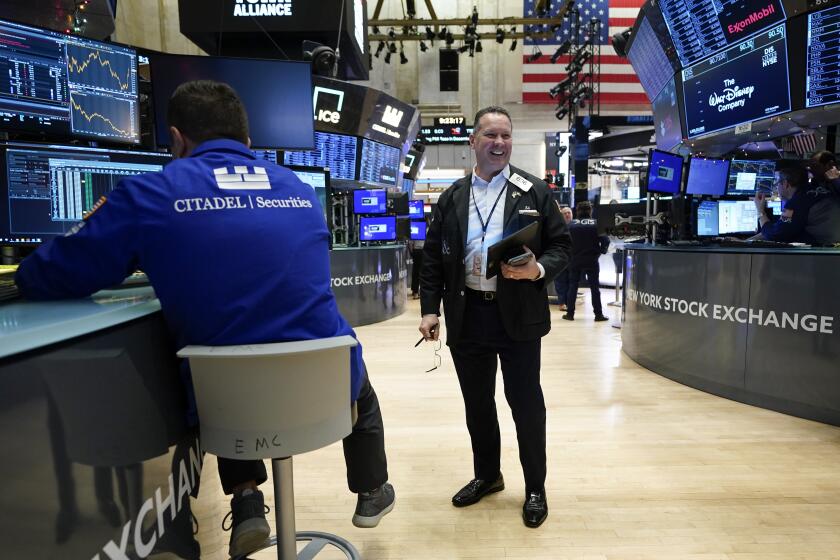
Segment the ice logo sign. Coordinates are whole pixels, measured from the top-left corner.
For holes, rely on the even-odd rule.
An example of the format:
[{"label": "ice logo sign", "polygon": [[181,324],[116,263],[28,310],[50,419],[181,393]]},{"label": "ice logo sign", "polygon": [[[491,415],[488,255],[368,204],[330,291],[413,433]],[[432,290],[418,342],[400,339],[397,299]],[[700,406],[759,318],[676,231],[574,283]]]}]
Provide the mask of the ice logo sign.
[{"label": "ice logo sign", "polygon": [[747,99],[751,98],[755,90],[754,86],[741,87],[737,85],[734,79],[723,79],[724,88],[722,93],[712,92],[709,98],[709,107],[717,107],[718,112],[723,112],[738,108],[745,107]]},{"label": "ice logo sign", "polygon": [[292,16],[292,0],[235,0],[233,16],[238,17],[271,16]]},{"label": "ice logo sign", "polygon": [[[317,86],[315,86],[313,96],[313,105],[315,113],[314,117],[316,121],[328,123],[338,124],[340,120],[344,97],[344,92],[339,90]],[[319,95],[322,100],[328,96],[337,99],[336,106],[336,110],[331,110],[327,108],[319,108]]]}]

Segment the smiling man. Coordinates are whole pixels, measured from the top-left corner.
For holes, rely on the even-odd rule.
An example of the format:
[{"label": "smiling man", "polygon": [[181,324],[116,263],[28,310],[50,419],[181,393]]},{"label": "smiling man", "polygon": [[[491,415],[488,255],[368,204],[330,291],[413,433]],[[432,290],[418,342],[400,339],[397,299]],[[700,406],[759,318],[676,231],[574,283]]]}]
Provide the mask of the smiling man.
[{"label": "smiling man", "polygon": [[[558,204],[554,200],[545,182],[509,164],[513,145],[512,124],[509,113],[502,107],[488,107],[477,112],[470,142],[477,162],[471,174],[456,181],[438,199],[427,234],[420,283],[422,321],[419,328],[426,340],[438,340],[441,300],[446,314],[447,338],[463,396],[473,453],[474,478],[451,498],[454,506],[463,507],[476,503],[486,495],[505,489],[500,464],[501,440],[494,398],[497,360],[501,362],[506,397],[514,419],[525,482],[524,524],[536,528],[546,520],[548,509],[545,489],[546,469],[546,413],[540,378],[541,337],[551,330],[546,286],[568,263],[571,242]],[[502,263],[500,275],[486,279],[488,247],[535,221],[541,225],[533,245],[522,249],[530,256],[517,267]]]}]

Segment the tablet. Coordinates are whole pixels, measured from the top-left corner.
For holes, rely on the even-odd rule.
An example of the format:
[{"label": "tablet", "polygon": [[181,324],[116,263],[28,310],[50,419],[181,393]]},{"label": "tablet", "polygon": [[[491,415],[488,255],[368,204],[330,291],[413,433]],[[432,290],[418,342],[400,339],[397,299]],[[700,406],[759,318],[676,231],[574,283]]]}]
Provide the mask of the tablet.
[{"label": "tablet", "polygon": [[486,278],[490,279],[500,272],[500,263],[507,259],[522,253],[522,245],[529,246],[533,245],[538,235],[540,222],[533,222],[523,228],[492,245],[488,248]]}]

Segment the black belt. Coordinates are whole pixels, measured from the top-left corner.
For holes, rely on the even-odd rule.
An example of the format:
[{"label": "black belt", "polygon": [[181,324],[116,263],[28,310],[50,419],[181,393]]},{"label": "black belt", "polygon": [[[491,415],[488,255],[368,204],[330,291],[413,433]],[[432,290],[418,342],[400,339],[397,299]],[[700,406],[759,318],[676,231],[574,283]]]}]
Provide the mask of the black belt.
[{"label": "black belt", "polygon": [[484,291],[476,290],[466,287],[466,293],[467,295],[485,302],[496,302],[497,292],[493,291]]}]

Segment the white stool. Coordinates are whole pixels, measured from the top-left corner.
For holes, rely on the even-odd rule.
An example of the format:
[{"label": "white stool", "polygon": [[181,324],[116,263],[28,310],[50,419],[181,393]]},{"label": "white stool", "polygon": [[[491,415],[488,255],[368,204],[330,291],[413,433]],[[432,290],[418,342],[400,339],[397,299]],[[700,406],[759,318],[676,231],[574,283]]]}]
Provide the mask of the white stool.
[{"label": "white stool", "polygon": [[[350,384],[350,348],[358,344],[351,335],[305,341],[220,347],[189,346],[182,349],[177,355],[189,359],[201,427],[202,449],[221,457],[244,460],[272,459],[277,535],[268,540],[263,548],[276,546],[279,560],[311,559],[329,545],[339,549],[350,560],[362,558],[350,542],[335,535],[318,532],[295,532],[295,517],[292,456],[317,449],[344,438],[352,432]],[[298,557],[296,540],[309,541]]]}]

